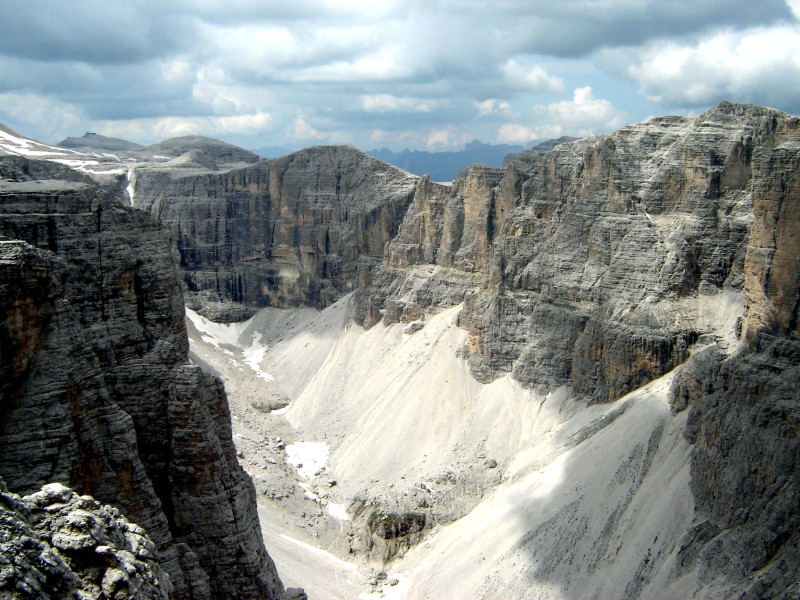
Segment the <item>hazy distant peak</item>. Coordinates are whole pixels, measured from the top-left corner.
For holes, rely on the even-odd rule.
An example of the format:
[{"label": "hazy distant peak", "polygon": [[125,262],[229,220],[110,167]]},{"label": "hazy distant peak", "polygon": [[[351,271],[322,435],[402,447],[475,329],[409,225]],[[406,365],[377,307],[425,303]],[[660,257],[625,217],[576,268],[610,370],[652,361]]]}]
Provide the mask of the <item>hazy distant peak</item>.
[{"label": "hazy distant peak", "polygon": [[69,137],[56,144],[59,147],[73,149],[79,148],[84,149],[111,151],[124,151],[141,149],[143,146],[123,139],[104,136],[91,132],[86,132],[81,138]]},{"label": "hazy distant peak", "polygon": [[405,149],[399,152],[393,152],[385,148],[367,151],[370,155],[380,160],[397,166],[413,174],[420,175],[429,174],[432,181],[452,181],[462,169],[467,168],[474,163],[483,163],[493,167],[501,167],[506,154],[524,151],[524,146],[500,145],[494,145],[474,140],[465,145],[463,150],[455,151],[431,152]]},{"label": "hazy distant peak", "polygon": [[247,150],[217,139],[198,135],[191,135],[172,138],[146,147],[142,150],[154,158],[166,158],[173,159],[164,165],[186,168],[193,167],[216,169],[223,165],[250,164],[260,161],[261,157]]}]

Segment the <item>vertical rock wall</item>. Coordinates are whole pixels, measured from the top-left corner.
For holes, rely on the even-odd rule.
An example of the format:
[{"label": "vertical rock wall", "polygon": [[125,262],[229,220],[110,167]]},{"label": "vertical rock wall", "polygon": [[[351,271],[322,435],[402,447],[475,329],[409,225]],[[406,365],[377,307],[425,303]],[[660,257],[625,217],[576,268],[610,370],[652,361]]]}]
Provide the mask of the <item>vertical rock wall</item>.
[{"label": "vertical rock wall", "polygon": [[207,300],[227,300],[255,306],[326,306],[357,286],[362,275],[383,260],[384,245],[394,237],[413,194],[415,177],[363,154],[350,146],[310,148],[272,161],[263,161],[251,167],[219,172],[154,167],[137,169],[135,205],[149,211],[171,231],[180,255],[180,271],[189,291],[188,301],[198,308]]},{"label": "vertical rock wall", "polygon": [[157,547],[161,566],[170,576],[174,598],[279,598],[283,588],[264,548],[257,522],[253,484],[237,463],[231,440],[229,417],[222,385],[188,364],[183,299],[167,235],[146,214],[124,208],[89,184],[56,180],[30,180],[27,160],[6,166],[6,180],[0,183],[0,301],[4,318],[0,323],[2,391],[0,398],[0,474],[12,492],[29,493],[54,480],[120,509],[130,519],[144,528]]},{"label": "vertical rock wall", "polygon": [[[403,279],[412,265],[433,264],[469,275],[480,272],[482,285],[455,298],[466,303],[459,322],[473,334],[465,349],[474,375],[485,382],[509,372],[519,381],[545,389],[565,384],[596,401],[613,400],[686,361],[689,346],[709,331],[699,311],[690,308],[724,292],[742,293],[745,272],[744,262],[756,202],[756,221],[773,218],[774,210],[761,207],[770,187],[784,187],[795,176],[780,148],[782,140],[798,135],[796,121],[777,111],[755,106],[724,103],[696,118],[666,117],[652,120],[609,134],[558,146],[549,152],[523,154],[504,170],[473,167],[466,178],[448,188],[421,181],[397,237],[388,245],[383,275],[376,278],[379,286],[388,278]],[[363,295],[371,310],[361,312],[367,325],[382,307],[373,305],[382,292],[374,288]],[[796,300],[797,294],[781,281],[770,301],[777,303]],[[789,260],[795,249],[789,228],[776,261]],[[793,222],[792,202],[785,203],[785,224]],[[405,307],[400,312],[419,313],[419,308]],[[786,174],[779,177],[764,176],[773,170]],[[760,277],[770,267],[764,258]],[[758,276],[752,267],[747,276]]]},{"label": "vertical rock wall", "polygon": [[754,221],[747,247],[744,288],[746,307],[743,323],[743,346],[740,353],[727,357],[713,346],[697,354],[683,368],[673,388],[675,410],[691,407],[686,436],[694,445],[691,486],[700,523],[686,540],[683,562],[697,568],[707,595],[741,598],[794,598],[800,596],[797,567],[800,562],[800,466],[800,402],[800,333],[796,322],[800,292],[800,144],[796,118],[779,125],[774,147],[764,149],[752,168]]}]

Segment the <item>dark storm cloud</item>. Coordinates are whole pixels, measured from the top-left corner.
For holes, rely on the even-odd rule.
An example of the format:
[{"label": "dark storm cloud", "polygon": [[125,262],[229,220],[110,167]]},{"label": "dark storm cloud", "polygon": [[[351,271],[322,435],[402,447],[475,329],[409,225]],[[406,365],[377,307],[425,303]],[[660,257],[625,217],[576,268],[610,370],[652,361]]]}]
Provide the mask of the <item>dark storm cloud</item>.
[{"label": "dark storm cloud", "polygon": [[0,7],[3,17],[0,21],[0,53],[8,56],[46,61],[78,61],[93,64],[114,64],[137,63],[161,56],[168,56],[191,45],[196,36],[192,18],[158,9],[169,3],[80,1],[59,2],[38,0],[15,1],[1,0]]},{"label": "dark storm cloud", "polygon": [[[641,44],[655,38],[679,38],[713,29],[729,27],[740,29],[794,19],[784,0],[765,0],[758,2],[738,0],[709,0],[701,2],[694,0],[650,1],[620,1],[602,2],[594,0],[577,0],[564,2],[520,3],[508,12],[508,20],[509,34],[519,51],[568,57],[582,57],[601,48]],[[531,10],[532,5],[540,9]]]}]

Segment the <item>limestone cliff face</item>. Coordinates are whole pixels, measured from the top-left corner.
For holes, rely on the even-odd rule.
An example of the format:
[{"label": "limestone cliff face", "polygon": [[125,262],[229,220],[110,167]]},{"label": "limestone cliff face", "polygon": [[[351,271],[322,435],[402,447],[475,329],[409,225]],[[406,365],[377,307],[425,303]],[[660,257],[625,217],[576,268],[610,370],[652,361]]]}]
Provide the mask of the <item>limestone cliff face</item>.
[{"label": "limestone cliff face", "polygon": [[800,596],[797,567],[800,562],[800,500],[796,491],[800,488],[800,408],[797,397],[800,386],[800,337],[796,318],[800,301],[800,197],[800,139],[797,119],[787,119],[777,125],[774,145],[763,149],[753,168],[753,223],[745,257],[743,340],[742,350],[729,358],[714,345],[696,354],[682,369],[673,386],[674,409],[691,408],[686,436],[695,446],[692,461],[692,488],[700,523],[688,534],[681,562],[683,568],[698,568],[707,595],[742,598],[792,598]]},{"label": "limestone cliff face", "polygon": [[245,168],[201,172],[171,166],[136,169],[135,205],[149,211],[171,231],[180,255],[180,270],[189,291],[188,301],[202,304],[203,299],[224,299],[256,306],[326,306],[358,285],[360,276],[383,260],[384,245],[394,237],[412,196],[416,178],[347,146],[311,148],[271,161],[266,160]]},{"label": "limestone cliff face", "polygon": [[800,387],[800,342],[789,336],[773,336],[760,332],[755,338],[751,348],[728,358],[713,346],[697,354],[683,366],[673,388],[677,410],[688,403],[691,407],[685,436],[694,446],[691,468],[691,488],[696,504],[696,524],[683,541],[679,561],[679,570],[696,570],[704,596],[748,599],[797,598],[800,592],[797,570],[800,560],[800,499],[797,494],[800,484],[800,409],[797,391]]},{"label": "limestone cliff face", "polygon": [[778,132],[779,143],[767,153],[758,173],[754,175],[753,198],[754,219],[745,262],[745,286],[747,310],[743,333],[746,341],[751,344],[759,331],[766,330],[773,334],[800,338],[800,322],[797,315],[800,310],[800,192],[800,127],[795,119],[782,124]]},{"label": "limestone cliff face", "polygon": [[224,392],[219,381],[188,365],[183,299],[167,234],[144,213],[125,208],[97,188],[83,182],[41,179],[50,168],[21,159],[4,159],[6,179],[0,183],[0,337],[3,346],[0,355],[0,474],[12,492],[27,494],[55,481],[117,507],[146,531],[156,546],[161,567],[170,576],[173,598],[269,598],[281,595],[282,585],[263,546],[257,522],[253,484],[236,461]]},{"label": "limestone cliff face", "polygon": [[[765,205],[773,187],[784,188],[798,177],[783,142],[798,137],[797,121],[780,112],[759,107],[723,103],[697,118],[665,117],[626,128],[614,133],[558,146],[549,152],[521,155],[505,171],[473,166],[466,179],[447,187],[421,181],[397,237],[388,245],[383,275],[376,280],[405,279],[410,265],[431,264],[470,276],[479,273],[483,284],[454,298],[467,301],[459,322],[473,334],[465,350],[474,374],[485,382],[509,372],[522,383],[548,388],[566,384],[597,401],[613,400],[684,362],[688,346],[710,330],[695,305],[724,292],[742,292],[754,202],[757,221],[775,219],[780,208]],[[764,238],[760,276],[751,257],[747,277],[780,277],[768,302],[780,305],[797,299],[796,289],[784,285],[785,276],[770,269],[776,241]],[[796,202],[783,203],[783,235],[788,239],[776,261],[792,262]],[[361,315],[367,326],[382,313],[382,293],[374,288],[363,294]],[[414,315],[421,311],[413,297],[402,310]],[[775,168],[784,174],[777,178],[764,177]]]}]

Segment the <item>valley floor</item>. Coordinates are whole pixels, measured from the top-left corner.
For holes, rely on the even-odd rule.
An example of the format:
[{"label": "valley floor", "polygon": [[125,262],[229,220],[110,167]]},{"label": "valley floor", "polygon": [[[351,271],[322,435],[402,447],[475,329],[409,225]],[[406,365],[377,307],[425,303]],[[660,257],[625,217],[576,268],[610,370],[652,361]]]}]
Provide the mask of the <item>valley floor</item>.
[{"label": "valley floor", "polygon": [[[559,598],[690,598],[696,587],[696,574],[681,568],[681,553],[696,516],[688,483],[690,446],[682,437],[685,414],[672,415],[667,400],[672,373],[611,404],[588,406],[571,398],[563,388],[543,396],[522,388],[508,376],[485,386],[474,379],[456,352],[466,336],[455,324],[458,306],[413,325],[378,325],[366,332],[350,322],[347,297],[324,311],[264,309],[246,323],[217,325],[188,310],[192,360],[224,379],[230,402],[235,440],[241,462],[256,484],[264,540],[286,586],[305,588],[310,598]],[[386,524],[405,515],[424,515],[425,530],[386,538],[376,527],[376,514]]]}]

